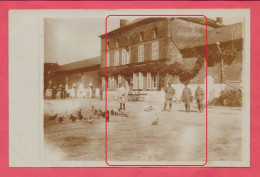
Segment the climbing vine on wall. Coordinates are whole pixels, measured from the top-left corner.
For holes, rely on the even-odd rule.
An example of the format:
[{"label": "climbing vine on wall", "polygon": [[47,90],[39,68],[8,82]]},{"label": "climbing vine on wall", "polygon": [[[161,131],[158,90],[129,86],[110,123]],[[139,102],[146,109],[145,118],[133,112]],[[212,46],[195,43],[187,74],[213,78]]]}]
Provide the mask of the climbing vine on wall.
[{"label": "climbing vine on wall", "polygon": [[[140,65],[133,65],[117,67],[107,68],[107,76],[114,76],[119,74],[126,78],[127,81],[130,81],[130,79],[133,75],[133,73],[143,72],[144,74],[150,71],[153,76],[159,73],[160,78],[159,81],[159,85],[162,86],[164,82],[164,77],[167,73],[175,77],[179,77],[180,81],[183,83],[188,82],[196,76],[201,69],[205,60],[203,57],[198,57],[198,58],[195,65],[192,69],[186,69],[185,65],[178,62],[176,62],[172,64],[167,65],[166,63],[152,63]],[[106,75],[105,74],[105,69],[100,69],[97,73],[99,77],[100,78],[101,78]]]}]

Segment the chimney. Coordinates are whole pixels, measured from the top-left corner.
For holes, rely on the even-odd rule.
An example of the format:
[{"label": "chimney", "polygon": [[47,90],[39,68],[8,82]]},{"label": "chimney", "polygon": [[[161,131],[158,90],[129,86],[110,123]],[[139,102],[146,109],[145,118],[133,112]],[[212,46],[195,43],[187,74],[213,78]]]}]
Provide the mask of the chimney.
[{"label": "chimney", "polygon": [[223,23],[223,18],[221,17],[216,17],[216,21],[217,23],[222,25]]},{"label": "chimney", "polygon": [[120,19],[120,27],[126,26],[129,22],[128,20],[124,19]]}]

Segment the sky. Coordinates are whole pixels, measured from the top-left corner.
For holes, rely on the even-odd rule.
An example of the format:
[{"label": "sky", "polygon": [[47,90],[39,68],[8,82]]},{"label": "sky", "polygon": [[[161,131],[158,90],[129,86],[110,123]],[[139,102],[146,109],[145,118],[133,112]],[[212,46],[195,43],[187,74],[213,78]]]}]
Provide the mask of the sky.
[{"label": "sky", "polygon": [[[45,19],[44,24],[44,62],[59,63],[57,64],[61,65],[93,57],[100,56],[100,41],[99,35],[105,34],[105,19],[101,18],[97,18],[67,19],[58,19],[52,18],[50,19]],[[119,27],[120,25],[119,18],[110,18],[108,22],[108,32]],[[223,24],[227,25],[236,23],[242,21],[242,18],[223,18]],[[130,22],[136,18],[130,17],[129,20]]]}]

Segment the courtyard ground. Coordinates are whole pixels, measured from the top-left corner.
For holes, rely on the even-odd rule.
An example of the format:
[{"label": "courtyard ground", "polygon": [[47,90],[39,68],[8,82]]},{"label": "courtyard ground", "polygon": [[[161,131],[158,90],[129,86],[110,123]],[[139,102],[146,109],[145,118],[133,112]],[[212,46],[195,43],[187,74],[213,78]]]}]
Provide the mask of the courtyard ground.
[{"label": "courtyard ground", "polygon": [[[129,113],[129,117],[115,116],[110,117],[110,121],[107,125],[108,135],[108,161],[205,161],[206,147],[206,114],[197,112],[196,103],[192,103],[191,112],[185,113],[183,103],[175,103],[172,112],[160,112],[164,103],[146,102],[126,102],[126,108]],[[80,161],[105,161],[105,119],[101,118],[97,119],[91,124],[85,121],[77,121],[74,123],[67,121],[61,125],[58,121],[48,120],[49,117],[55,114],[68,116],[73,113],[76,115],[77,109],[82,108],[83,116],[91,105],[97,108],[105,109],[105,100],[77,98],[78,99],[56,100],[44,100],[44,128],[45,154],[61,160]],[[208,161],[237,161],[241,160],[242,126],[242,110],[239,108],[208,107]],[[108,110],[118,108],[118,102],[115,100],[108,100]],[[150,104],[154,108],[152,112],[145,112],[144,109]],[[156,116],[159,120],[158,125],[151,125]]]}]

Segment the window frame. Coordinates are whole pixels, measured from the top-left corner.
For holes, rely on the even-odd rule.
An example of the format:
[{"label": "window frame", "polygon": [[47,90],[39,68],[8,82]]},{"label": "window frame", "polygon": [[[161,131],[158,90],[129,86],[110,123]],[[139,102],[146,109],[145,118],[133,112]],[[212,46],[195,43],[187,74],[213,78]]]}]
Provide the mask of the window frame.
[{"label": "window frame", "polygon": [[114,52],[114,66],[119,66],[119,50],[118,50]]},{"label": "window frame", "polygon": [[138,48],[138,62],[144,62],[144,45],[139,45]]},{"label": "window frame", "polygon": [[160,42],[156,41],[152,43],[152,60],[158,60],[159,58],[159,43]]},{"label": "window frame", "polygon": [[147,89],[152,89],[152,77],[151,72],[147,72]]}]

